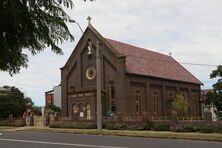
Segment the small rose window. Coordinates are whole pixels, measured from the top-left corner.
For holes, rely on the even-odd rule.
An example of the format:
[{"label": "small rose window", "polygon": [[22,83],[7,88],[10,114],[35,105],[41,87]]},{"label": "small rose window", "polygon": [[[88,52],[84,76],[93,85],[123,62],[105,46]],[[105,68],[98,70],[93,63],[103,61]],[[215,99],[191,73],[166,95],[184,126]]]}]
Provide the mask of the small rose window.
[{"label": "small rose window", "polygon": [[95,78],[96,74],[96,69],[93,67],[89,67],[86,71],[86,75],[87,79],[91,80]]}]

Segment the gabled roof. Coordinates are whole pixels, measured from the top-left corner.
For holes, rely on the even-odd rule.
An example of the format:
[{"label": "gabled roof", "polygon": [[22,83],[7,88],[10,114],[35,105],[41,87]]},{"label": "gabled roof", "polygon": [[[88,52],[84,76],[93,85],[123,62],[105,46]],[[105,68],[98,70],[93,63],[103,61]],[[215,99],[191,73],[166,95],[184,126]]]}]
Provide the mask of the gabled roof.
[{"label": "gabled roof", "polygon": [[46,92],[44,93],[46,94],[54,94],[54,90],[50,90]]},{"label": "gabled roof", "polygon": [[121,57],[123,55],[119,55],[119,53],[114,49],[113,48],[100,33],[90,24],[88,24],[88,25],[80,39],[77,44],[75,48],[67,61],[64,66],[59,69],[63,70],[66,66],[67,65],[68,65],[70,60],[71,60],[79,46],[80,46],[81,42],[87,34],[87,32],[92,31],[93,34],[94,32],[95,36],[97,36],[99,40],[105,44],[117,57]]},{"label": "gabled roof", "polygon": [[149,76],[167,79],[186,82],[198,84],[202,84],[200,81],[181,65],[174,59],[170,56],[155,52],[124,43],[117,41],[112,40],[110,39],[106,39],[111,46],[121,54],[125,56],[126,56],[126,69],[127,73],[137,74],[140,75]]},{"label": "gabled roof", "polygon": [[[126,57],[126,72],[132,74],[136,74],[146,76],[156,77],[166,79],[185,82],[198,84],[202,84],[201,81],[200,81],[181,65],[174,59],[170,56],[155,52],[149,50],[124,43],[110,39],[107,39],[102,36],[90,23],[84,32],[83,35],[78,43],[75,48],[76,49],[77,49],[81,41],[84,37],[85,36],[87,31],[90,30],[97,36],[99,40],[105,44],[118,58],[122,57]],[[75,49],[66,63],[64,67],[61,68],[61,70],[66,66],[74,53]]]}]

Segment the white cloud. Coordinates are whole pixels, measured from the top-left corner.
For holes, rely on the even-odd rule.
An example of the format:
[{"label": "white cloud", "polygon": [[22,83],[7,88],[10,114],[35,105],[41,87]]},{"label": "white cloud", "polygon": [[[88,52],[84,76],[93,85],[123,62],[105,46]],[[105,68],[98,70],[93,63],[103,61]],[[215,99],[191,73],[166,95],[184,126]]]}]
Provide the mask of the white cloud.
[{"label": "white cloud", "polygon": [[[222,5],[222,0],[205,1],[201,0],[144,0],[114,0],[106,1],[98,0],[94,2],[90,2],[74,1],[75,5],[74,9],[67,11],[72,18],[79,22],[83,29],[87,26],[86,16],[92,16],[92,25],[105,37],[111,38],[163,53],[167,54],[172,51],[174,58],[181,62],[215,64],[222,64],[222,59],[220,55],[222,54],[222,19],[221,15]],[[26,91],[28,96],[32,97],[36,104],[43,105],[44,103],[44,92],[50,89],[54,86],[60,83],[60,70],[59,68],[63,66],[70,55],[81,35],[81,32],[76,24],[68,24],[69,28],[73,32],[76,39],[74,43],[69,43],[67,42],[61,46],[64,50],[64,55],[56,55],[48,49],[36,56],[29,56],[29,69],[22,69],[21,73],[11,78],[8,73],[0,72],[0,85],[14,85],[21,88]],[[188,65],[183,65],[205,84],[205,87],[210,87],[215,80],[209,80],[209,74],[215,67],[194,66]]]}]

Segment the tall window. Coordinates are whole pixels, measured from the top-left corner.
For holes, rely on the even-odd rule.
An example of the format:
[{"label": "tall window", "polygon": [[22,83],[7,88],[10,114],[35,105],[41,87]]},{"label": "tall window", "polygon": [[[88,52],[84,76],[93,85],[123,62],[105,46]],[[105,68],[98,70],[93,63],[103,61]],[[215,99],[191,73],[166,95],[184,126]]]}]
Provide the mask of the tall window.
[{"label": "tall window", "polygon": [[88,102],[86,105],[86,119],[91,119],[91,115],[90,104]]},{"label": "tall window", "polygon": [[153,108],[154,106],[154,113],[157,114],[158,112],[158,96],[156,92],[153,94],[153,103],[154,101],[153,106],[154,104]]},{"label": "tall window", "polygon": [[84,117],[83,106],[83,104],[81,102],[79,105],[79,115],[80,117]]},{"label": "tall window", "polygon": [[168,100],[173,100],[173,95],[170,91],[168,98]]},{"label": "tall window", "polygon": [[195,94],[193,97],[193,101],[194,113],[197,113],[197,98]]},{"label": "tall window", "polygon": [[115,87],[115,83],[112,81],[111,80],[108,84],[108,88],[109,100],[109,108],[110,112],[115,113],[116,113],[116,96]]},{"label": "tall window", "polygon": [[137,90],[135,95],[136,97],[136,103],[135,101],[136,105],[136,112],[139,113],[140,113],[140,107],[141,95],[140,91]]},{"label": "tall window", "polygon": [[173,93],[171,91],[168,95],[167,108],[168,113],[170,114],[172,110],[172,101],[174,100]]}]

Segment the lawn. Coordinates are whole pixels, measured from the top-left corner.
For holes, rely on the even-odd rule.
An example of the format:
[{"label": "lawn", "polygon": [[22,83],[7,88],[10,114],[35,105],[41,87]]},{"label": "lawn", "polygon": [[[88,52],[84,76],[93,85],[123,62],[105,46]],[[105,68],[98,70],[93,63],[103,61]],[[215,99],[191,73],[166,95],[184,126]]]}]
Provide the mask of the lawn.
[{"label": "lawn", "polygon": [[8,126],[0,126],[0,131],[3,130],[5,130],[17,128],[18,127]]},{"label": "lawn", "polygon": [[83,134],[104,135],[123,136],[137,137],[156,138],[178,139],[193,140],[213,141],[218,141],[222,142],[222,134],[216,133],[197,133],[199,132],[187,133],[170,132],[166,131],[168,132],[146,131],[138,131],[120,130],[105,130],[87,129],[70,129],[52,128],[38,128],[30,127],[22,130],[29,131],[35,131],[54,132],[64,133]]}]

